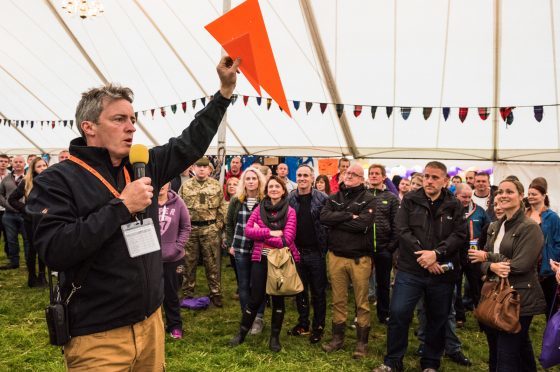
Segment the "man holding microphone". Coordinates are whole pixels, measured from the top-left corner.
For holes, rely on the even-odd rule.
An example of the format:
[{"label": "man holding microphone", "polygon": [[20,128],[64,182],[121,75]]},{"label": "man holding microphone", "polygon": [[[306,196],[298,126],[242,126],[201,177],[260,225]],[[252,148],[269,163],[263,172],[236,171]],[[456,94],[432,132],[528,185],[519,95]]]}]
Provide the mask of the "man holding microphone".
[{"label": "man holding microphone", "polygon": [[[173,138],[165,145],[152,148],[145,157],[149,158],[144,177],[131,181],[134,172],[129,160],[136,119],[132,105],[133,93],[129,88],[111,85],[93,89],[83,94],[76,111],[76,121],[82,137],[73,140],[70,145],[70,158],[50,168],[37,178],[27,208],[36,215],[34,219],[35,240],[39,253],[49,268],[60,272],[62,299],[68,303],[69,330],[72,337],[64,346],[65,363],[69,370],[91,369],[149,371],[164,370],[164,331],[161,313],[163,294],[163,281],[161,255],[158,242],[159,236],[157,195],[160,188],[202,156],[216,133],[228,106],[236,83],[236,75],[240,62],[224,56],[217,67],[221,85],[220,90],[179,137]],[[138,216],[143,224],[134,222]]]}]

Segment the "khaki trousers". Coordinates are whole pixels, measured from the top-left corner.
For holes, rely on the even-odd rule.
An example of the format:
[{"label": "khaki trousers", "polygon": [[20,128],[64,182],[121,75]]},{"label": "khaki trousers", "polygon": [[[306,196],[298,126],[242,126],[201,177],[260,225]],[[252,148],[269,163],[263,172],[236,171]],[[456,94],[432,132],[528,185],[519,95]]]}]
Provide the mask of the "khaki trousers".
[{"label": "khaki trousers", "polygon": [[372,264],[371,257],[364,256],[356,260],[337,256],[330,252],[328,254],[328,267],[332,291],[333,313],[332,320],[335,325],[347,322],[348,311],[347,307],[348,297],[348,286],[352,283],[357,311],[357,322],[360,327],[365,327],[370,326],[370,308],[368,300],[369,280],[372,269]]},{"label": "khaki trousers", "polygon": [[68,371],[150,371],[165,371],[164,330],[161,307],[148,318],[135,324],[93,334],[74,337],[64,347],[65,364]]}]

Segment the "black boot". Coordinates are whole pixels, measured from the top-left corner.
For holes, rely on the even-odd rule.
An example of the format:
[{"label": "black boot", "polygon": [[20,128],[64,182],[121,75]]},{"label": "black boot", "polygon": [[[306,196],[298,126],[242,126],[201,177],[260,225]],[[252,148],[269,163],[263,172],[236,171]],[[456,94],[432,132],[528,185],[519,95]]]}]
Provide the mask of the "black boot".
[{"label": "black boot", "polygon": [[28,287],[33,288],[31,287],[36,287],[38,284],[38,282],[35,267],[33,266],[28,266],[28,279],[27,284],[28,282]]},{"label": "black boot", "polygon": [[252,312],[247,308],[243,313],[239,330],[238,334],[230,340],[229,345],[230,347],[234,347],[244,342],[246,336],[251,328],[253,322],[257,314],[256,311]]},{"label": "black boot", "polygon": [[326,352],[333,352],[339,350],[343,347],[344,343],[344,336],[346,325],[345,323],[336,324],[334,322],[332,325],[332,340],[327,343],[322,345],[322,349]]},{"label": "black boot", "polygon": [[269,349],[274,352],[279,352],[282,347],[280,343],[279,338],[281,330],[284,317],[284,311],[280,309],[274,309],[273,311],[271,323],[271,334],[269,342]]},{"label": "black boot", "polygon": [[47,280],[46,279],[45,272],[39,272],[37,276],[37,286],[40,287],[44,287],[48,286]]}]

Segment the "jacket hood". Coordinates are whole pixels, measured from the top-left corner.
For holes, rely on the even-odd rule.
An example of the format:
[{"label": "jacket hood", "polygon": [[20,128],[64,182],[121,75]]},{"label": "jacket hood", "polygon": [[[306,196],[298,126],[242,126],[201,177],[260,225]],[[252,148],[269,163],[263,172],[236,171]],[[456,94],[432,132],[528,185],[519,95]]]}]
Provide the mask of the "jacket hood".
[{"label": "jacket hood", "polygon": [[169,206],[176,203],[177,202],[178,194],[174,191],[170,189],[169,188],[167,195],[168,199],[166,203],[163,205],[168,206]]}]

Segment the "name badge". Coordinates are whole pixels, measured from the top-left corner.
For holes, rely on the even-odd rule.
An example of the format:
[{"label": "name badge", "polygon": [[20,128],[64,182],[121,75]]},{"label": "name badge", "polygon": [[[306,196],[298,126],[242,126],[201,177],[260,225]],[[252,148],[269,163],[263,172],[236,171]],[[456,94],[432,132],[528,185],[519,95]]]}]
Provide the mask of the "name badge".
[{"label": "name badge", "polygon": [[130,257],[134,258],[142,255],[160,250],[160,246],[152,219],[147,217],[143,222],[137,221],[120,226],[129,252]]}]

